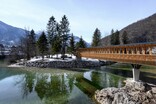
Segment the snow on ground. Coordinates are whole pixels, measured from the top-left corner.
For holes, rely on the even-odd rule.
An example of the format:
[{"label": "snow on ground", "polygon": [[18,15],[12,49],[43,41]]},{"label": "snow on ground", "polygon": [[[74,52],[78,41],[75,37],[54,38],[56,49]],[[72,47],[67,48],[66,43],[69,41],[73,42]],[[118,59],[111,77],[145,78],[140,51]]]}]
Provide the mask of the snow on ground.
[{"label": "snow on ground", "polygon": [[[45,55],[44,60],[44,61],[48,61],[46,62],[53,61],[67,61],[65,62],[71,61],[76,59],[76,56],[69,54],[64,54],[67,55],[68,58],[64,58],[66,59],[64,60],[61,59],[61,54],[57,54],[59,55],[52,55],[54,56],[50,55],[51,58],[47,58]],[[19,63],[12,64],[7,67],[25,67],[22,65],[19,64],[25,61],[24,60],[24,59],[21,59]],[[26,62],[28,62],[41,61],[42,59],[41,55],[40,57],[39,55],[36,59],[36,57],[32,58]],[[84,61],[100,61],[98,59],[94,59],[82,57],[81,59]]]},{"label": "snow on ground", "polygon": [[95,59],[82,57],[82,60],[87,61],[100,61],[97,59]]},{"label": "snow on ground", "polygon": [[[64,60],[61,59],[61,54],[57,54],[59,55],[52,55],[54,56],[50,55],[51,58],[47,58],[45,55],[44,60],[45,61],[71,61],[76,59],[76,56],[68,54],[64,54],[67,55],[68,58],[64,58],[66,59]],[[42,60],[42,57],[36,57],[38,58],[35,57],[33,58],[32,58],[27,62],[31,62],[38,61]],[[69,59],[69,57],[70,57],[70,58]]]},{"label": "snow on ground", "polygon": [[[61,58],[61,54],[57,54],[59,55],[53,55],[53,56],[51,55],[49,56],[53,58],[47,58],[45,55],[44,60],[47,61],[71,61],[76,59],[76,56],[68,54],[64,54],[68,56],[66,57],[71,57],[69,58],[65,58],[65,60],[62,60]],[[31,62],[38,61],[42,60],[42,57],[37,57],[39,58],[33,57],[35,58],[31,58],[28,62]],[[82,60],[85,61],[100,61],[98,59],[94,59],[82,57]]]},{"label": "snow on ground", "polygon": [[8,67],[25,67],[22,65],[20,65],[18,63],[14,64],[8,65]]}]

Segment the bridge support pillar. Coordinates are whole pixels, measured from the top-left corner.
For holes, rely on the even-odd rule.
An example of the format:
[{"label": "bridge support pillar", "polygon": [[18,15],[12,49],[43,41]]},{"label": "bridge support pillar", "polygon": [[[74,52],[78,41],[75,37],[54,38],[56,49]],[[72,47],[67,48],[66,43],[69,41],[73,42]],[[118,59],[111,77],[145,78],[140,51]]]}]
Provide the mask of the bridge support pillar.
[{"label": "bridge support pillar", "polygon": [[141,65],[136,64],[132,64],[133,70],[132,68],[133,74],[133,80],[135,81],[139,81],[140,72],[139,68],[140,70]]}]

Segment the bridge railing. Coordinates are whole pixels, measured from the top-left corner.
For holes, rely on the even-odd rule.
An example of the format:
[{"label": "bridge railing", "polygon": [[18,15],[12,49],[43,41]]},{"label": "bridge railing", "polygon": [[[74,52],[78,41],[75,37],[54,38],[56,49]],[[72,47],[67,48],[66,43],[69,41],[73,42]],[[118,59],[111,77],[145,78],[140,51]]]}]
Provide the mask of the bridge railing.
[{"label": "bridge railing", "polygon": [[82,57],[92,58],[106,60],[114,61],[119,62],[127,63],[142,64],[152,65],[156,65],[156,43],[150,43],[148,44],[134,44],[130,45],[116,46],[99,47],[97,48],[82,48],[78,50],[79,56]]}]

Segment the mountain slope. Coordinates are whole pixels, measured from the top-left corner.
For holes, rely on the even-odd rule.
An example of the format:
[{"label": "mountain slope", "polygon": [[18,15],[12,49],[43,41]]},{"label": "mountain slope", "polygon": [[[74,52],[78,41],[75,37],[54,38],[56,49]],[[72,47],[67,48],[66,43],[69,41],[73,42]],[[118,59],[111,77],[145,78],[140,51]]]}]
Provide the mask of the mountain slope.
[{"label": "mountain slope", "polygon": [[[156,41],[156,14],[151,15],[153,16],[149,16],[149,17],[144,19],[131,24],[121,30],[120,31],[120,41],[122,45],[121,37],[124,31],[126,31],[128,35],[129,41],[129,43],[139,43],[148,42],[152,42]],[[110,45],[110,36],[108,36],[101,39],[102,46],[109,45]]]},{"label": "mountain slope", "polygon": [[[25,34],[25,30],[23,29],[11,26],[1,21],[0,22],[0,44],[9,45],[13,45],[17,44],[21,37],[23,37]],[[74,35],[75,41],[76,42],[77,42],[81,39],[79,37],[75,36]],[[36,33],[37,37],[38,38],[42,32],[40,31]],[[90,45],[89,43],[85,41],[85,42],[88,48]]]},{"label": "mountain slope", "polygon": [[[75,43],[79,42],[80,38],[78,36],[74,36]],[[84,40],[87,47],[90,47],[92,45]]]},{"label": "mountain slope", "polygon": [[23,29],[11,26],[1,21],[0,22],[0,43],[7,44],[13,44],[18,42],[20,37],[21,37],[25,34],[25,30]]}]

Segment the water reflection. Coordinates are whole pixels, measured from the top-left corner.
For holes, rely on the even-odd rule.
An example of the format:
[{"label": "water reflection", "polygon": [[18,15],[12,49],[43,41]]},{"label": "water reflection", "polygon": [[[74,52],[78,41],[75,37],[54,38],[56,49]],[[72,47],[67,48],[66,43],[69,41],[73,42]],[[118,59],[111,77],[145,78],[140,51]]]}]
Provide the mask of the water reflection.
[{"label": "water reflection", "polygon": [[34,82],[35,78],[34,74],[30,73],[26,73],[28,74],[25,74],[22,76],[23,77],[16,81],[17,83],[15,84],[21,84],[22,92],[22,98],[26,98],[31,92],[32,94],[32,92],[34,89]]},{"label": "water reflection", "polygon": [[[133,70],[125,70],[112,68],[104,67],[101,68],[101,69],[106,72],[111,73],[115,75],[118,75],[126,78],[130,77],[128,78],[133,78],[132,71]],[[140,75],[140,80],[142,80],[142,81],[154,84],[156,84],[156,76],[155,78],[156,74],[155,73],[149,72],[142,72],[141,70]],[[155,70],[156,69],[152,70],[155,71]],[[120,78],[119,76],[118,78]]]},{"label": "water reflection", "polygon": [[[124,78],[111,74],[107,73],[103,71],[92,70],[85,72],[71,72],[73,71],[66,73],[67,72],[62,73],[56,72],[58,73],[53,73],[33,72],[19,72],[15,70],[12,72],[12,71],[13,70],[6,70],[11,72],[9,73],[16,73],[9,76],[2,77],[3,73],[5,69],[1,69],[0,72],[0,78],[1,76],[0,85],[0,101],[4,104],[10,104],[11,101],[12,103],[13,104],[62,104],[89,104],[94,103],[91,98],[96,90],[105,87],[119,87],[123,86],[123,82]],[[8,87],[4,87],[5,84]]]},{"label": "water reflection", "polygon": [[75,80],[74,74],[67,75],[66,73],[59,75],[54,75],[46,73],[28,73],[24,75],[22,79],[21,77],[18,81],[16,80],[17,83],[21,83],[22,95],[24,99],[28,97],[30,93],[36,92],[38,97],[41,99],[42,103],[47,104],[64,104],[68,102],[68,100],[69,96],[73,89],[74,80]]},{"label": "water reflection", "polygon": [[102,72],[94,71],[93,71],[91,75],[92,77],[92,81],[96,83],[95,84],[98,86],[101,86],[101,88],[114,87],[118,87],[119,88],[123,86],[124,85],[123,81],[125,78],[117,76],[113,74],[104,72],[100,71]]}]

